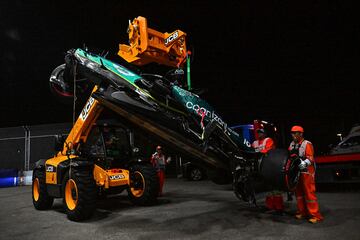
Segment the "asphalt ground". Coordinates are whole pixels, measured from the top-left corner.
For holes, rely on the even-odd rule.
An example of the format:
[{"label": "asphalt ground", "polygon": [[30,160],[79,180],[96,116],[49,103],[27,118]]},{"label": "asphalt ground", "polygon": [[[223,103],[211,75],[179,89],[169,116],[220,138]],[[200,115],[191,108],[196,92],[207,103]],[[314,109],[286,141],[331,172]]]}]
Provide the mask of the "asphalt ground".
[{"label": "asphalt ground", "polygon": [[[325,220],[317,224],[311,224],[304,220],[296,220],[293,216],[295,209],[295,200],[291,202],[286,202],[286,212],[282,215],[262,210],[240,201],[236,198],[228,185],[222,186],[216,185],[209,181],[191,182],[180,179],[167,179],[164,190],[164,196],[160,198],[157,205],[148,207],[133,206],[129,201],[125,192],[118,195],[114,195],[98,202],[96,212],[92,218],[84,222],[72,222],[67,219],[62,207],[62,201],[57,198],[52,209],[44,211],[35,210],[32,203],[30,186],[6,188],[0,189],[0,240],[27,239],[74,239],[78,240],[103,239],[299,239],[303,240],[316,239],[360,239],[360,191],[346,191],[338,187],[336,191],[318,192],[320,207]],[[259,205],[263,207],[265,194],[259,194]]]}]

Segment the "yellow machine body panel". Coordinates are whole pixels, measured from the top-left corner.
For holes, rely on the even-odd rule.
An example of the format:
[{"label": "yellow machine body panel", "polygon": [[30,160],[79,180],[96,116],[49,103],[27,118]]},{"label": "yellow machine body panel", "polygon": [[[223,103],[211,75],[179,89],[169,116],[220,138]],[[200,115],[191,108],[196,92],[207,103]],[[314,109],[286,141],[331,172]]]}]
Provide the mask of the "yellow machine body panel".
[{"label": "yellow machine body panel", "polygon": [[118,186],[129,185],[130,181],[129,175],[129,171],[128,170],[120,169],[115,169],[105,170],[100,167],[97,165],[95,165],[93,173],[95,181],[98,186],[102,186],[106,189],[110,187],[114,187]]},{"label": "yellow machine body panel", "polygon": [[60,163],[69,159],[70,158],[75,158],[78,156],[74,155],[70,155],[69,157],[67,156],[61,155],[61,153],[58,153],[58,155],[54,157],[47,160],[45,164],[46,178],[46,184],[58,184],[57,181],[57,167]]},{"label": "yellow machine body panel", "polygon": [[49,165],[51,166],[46,166],[46,184],[57,184],[57,176],[56,172],[49,172],[48,169],[52,169],[53,166]]}]

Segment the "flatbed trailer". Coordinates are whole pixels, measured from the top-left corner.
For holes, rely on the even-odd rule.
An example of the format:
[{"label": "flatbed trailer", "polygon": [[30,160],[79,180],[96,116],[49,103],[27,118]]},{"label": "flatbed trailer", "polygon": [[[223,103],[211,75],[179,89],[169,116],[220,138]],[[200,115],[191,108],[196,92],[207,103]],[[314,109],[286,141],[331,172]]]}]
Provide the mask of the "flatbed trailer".
[{"label": "flatbed trailer", "polygon": [[315,157],[315,161],[317,165],[317,174],[316,179],[317,183],[360,183],[360,153],[350,153],[346,154],[342,154],[330,155],[319,156]]}]

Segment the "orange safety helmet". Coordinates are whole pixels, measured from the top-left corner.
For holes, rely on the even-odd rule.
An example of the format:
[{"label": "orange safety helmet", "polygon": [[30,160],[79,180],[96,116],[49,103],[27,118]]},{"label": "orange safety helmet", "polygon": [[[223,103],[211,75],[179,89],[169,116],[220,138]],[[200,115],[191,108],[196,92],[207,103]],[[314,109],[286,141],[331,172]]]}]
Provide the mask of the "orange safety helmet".
[{"label": "orange safety helmet", "polygon": [[304,131],[303,127],[299,126],[294,126],[291,128],[291,132],[299,132],[304,133]]}]

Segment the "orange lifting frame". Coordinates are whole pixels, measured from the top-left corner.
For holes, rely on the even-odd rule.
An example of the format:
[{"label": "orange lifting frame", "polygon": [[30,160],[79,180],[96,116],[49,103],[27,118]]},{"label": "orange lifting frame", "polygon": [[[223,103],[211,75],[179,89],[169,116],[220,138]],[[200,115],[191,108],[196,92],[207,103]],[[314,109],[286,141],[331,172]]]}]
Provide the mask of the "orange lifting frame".
[{"label": "orange lifting frame", "polygon": [[130,63],[137,65],[144,65],[153,62],[177,68],[182,67],[185,62],[187,55],[186,44],[185,40],[186,34],[180,30],[176,30],[171,33],[162,33],[147,27],[147,22],[146,18],[139,16],[131,22],[129,21],[128,33],[130,46],[123,44],[119,44],[119,50],[118,55]]}]

